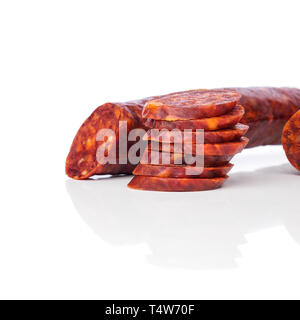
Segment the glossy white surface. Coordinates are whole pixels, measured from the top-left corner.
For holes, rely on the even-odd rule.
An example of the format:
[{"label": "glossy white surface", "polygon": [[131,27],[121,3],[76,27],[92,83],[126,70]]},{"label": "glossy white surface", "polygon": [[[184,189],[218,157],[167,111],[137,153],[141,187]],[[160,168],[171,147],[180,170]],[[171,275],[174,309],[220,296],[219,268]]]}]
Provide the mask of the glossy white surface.
[{"label": "glossy white surface", "polygon": [[76,1],[28,1],[0,2],[1,49],[0,54],[1,155],[0,248],[0,298],[194,298],[300,298],[300,215],[299,202],[300,176],[288,163],[281,147],[267,147],[248,150],[234,158],[235,166],[227,183],[220,190],[196,193],[162,193],[134,191],[125,187],[131,177],[119,177],[88,181],[72,181],[64,175],[64,161],[76,130],[96,106],[108,101],[124,101],[140,97],[186,89],[259,85],[300,87],[299,42],[299,12],[296,1],[275,2],[249,1],[248,5],[237,1],[191,1],[188,6],[181,1],[153,1],[111,2],[89,1],[87,5]]},{"label": "glossy white surface", "polygon": [[133,191],[125,187],[131,177],[102,178],[96,181],[74,181],[67,179],[58,179],[54,176],[32,182],[15,180],[12,184],[16,190],[5,197],[4,203],[11,202],[1,214],[0,235],[1,244],[0,287],[1,297],[36,298],[259,298],[298,297],[299,289],[300,247],[299,174],[286,163],[281,147],[272,147],[247,150],[235,158],[236,165],[229,179],[221,190],[191,193],[162,193]]}]

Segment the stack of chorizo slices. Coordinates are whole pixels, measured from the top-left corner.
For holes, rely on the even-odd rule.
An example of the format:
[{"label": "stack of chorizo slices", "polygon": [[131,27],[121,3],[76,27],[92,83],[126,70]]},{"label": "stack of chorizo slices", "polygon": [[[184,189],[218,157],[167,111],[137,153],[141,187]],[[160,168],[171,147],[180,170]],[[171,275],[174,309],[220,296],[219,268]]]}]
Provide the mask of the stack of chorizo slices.
[{"label": "stack of chorizo slices", "polygon": [[242,151],[248,143],[248,139],[244,137],[249,127],[239,123],[244,114],[244,108],[238,104],[241,95],[233,90],[205,90],[180,93],[148,101],[144,107],[143,112],[144,124],[149,130],[143,139],[149,143],[143,154],[140,162],[133,172],[135,176],[128,185],[132,189],[155,191],[197,191],[212,190],[221,187],[228,177],[229,172],[233,166],[230,162],[234,155]]}]

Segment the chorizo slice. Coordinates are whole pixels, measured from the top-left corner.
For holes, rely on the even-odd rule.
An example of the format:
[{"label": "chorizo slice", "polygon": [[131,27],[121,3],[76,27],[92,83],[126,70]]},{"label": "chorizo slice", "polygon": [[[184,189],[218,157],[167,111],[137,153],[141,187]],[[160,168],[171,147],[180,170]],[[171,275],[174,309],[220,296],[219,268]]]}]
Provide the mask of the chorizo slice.
[{"label": "chorizo slice", "polygon": [[[202,154],[212,156],[234,155],[241,152],[245,148],[249,141],[249,139],[245,137],[241,137],[240,141],[232,142],[227,142],[219,144],[203,144],[203,149],[201,145],[193,144],[178,144],[160,143],[156,142],[151,145],[151,150],[166,152],[177,153],[183,153],[193,155]],[[200,148],[197,147],[200,146]]]},{"label": "chorizo slice", "polygon": [[[203,133],[201,132],[197,132],[193,131],[190,135],[185,135],[184,132],[179,130],[174,132],[167,130],[153,130],[149,129],[143,139],[148,140],[160,142],[168,142],[175,143],[179,142],[188,143],[196,143],[197,139],[197,136],[201,136]],[[212,143],[210,144],[236,141],[246,134],[249,128],[249,126],[239,123],[232,127],[232,128],[220,130],[210,131],[204,130],[204,137],[204,143]]]},{"label": "chorizo slice", "polygon": [[166,178],[189,178],[187,177],[194,178],[192,177],[199,178],[208,178],[223,177],[227,175],[234,165],[230,163],[226,164],[228,165],[217,167],[206,167],[188,166],[184,166],[150,165],[145,165],[140,163],[134,170],[133,174],[137,176],[152,176]]},{"label": "chorizo slice", "polygon": [[188,129],[195,129],[214,130],[225,129],[230,128],[237,124],[242,118],[244,114],[244,109],[241,105],[237,105],[229,112],[219,117],[215,117],[207,118],[192,120],[185,120],[171,121],[148,119],[144,119],[144,123],[146,127],[151,128],[162,129],[166,129],[170,130],[177,129],[181,130]]},{"label": "chorizo slice", "polygon": [[138,190],[157,191],[181,192],[196,191],[201,191],[212,190],[220,188],[226,180],[227,180],[228,176],[209,179],[195,178],[164,178],[160,177],[138,176],[134,176],[128,185],[129,188]]},{"label": "chorizo slice", "polygon": [[300,111],[298,111],[292,116],[286,124],[283,130],[282,139],[282,144],[285,151],[287,157],[290,162],[296,169],[300,171]]},{"label": "chorizo slice", "polygon": [[150,119],[171,121],[178,120],[185,120],[207,118],[219,116],[229,112],[237,103],[241,96],[240,94],[232,90],[214,89],[216,90],[202,90],[191,92],[178,93],[171,96],[162,97],[157,99],[148,101],[144,106],[142,116]]},{"label": "chorizo slice", "polygon": [[[189,165],[191,162],[193,166],[197,165],[191,161],[191,155],[185,155],[185,156],[181,153],[174,153],[162,152],[154,150],[150,150],[148,147],[143,154],[140,161],[141,164],[162,165],[166,165],[170,166],[177,165]],[[204,157],[204,167],[211,167],[222,166],[227,165],[234,156],[234,155],[210,156],[209,155]],[[185,161],[187,157],[188,161]]]}]

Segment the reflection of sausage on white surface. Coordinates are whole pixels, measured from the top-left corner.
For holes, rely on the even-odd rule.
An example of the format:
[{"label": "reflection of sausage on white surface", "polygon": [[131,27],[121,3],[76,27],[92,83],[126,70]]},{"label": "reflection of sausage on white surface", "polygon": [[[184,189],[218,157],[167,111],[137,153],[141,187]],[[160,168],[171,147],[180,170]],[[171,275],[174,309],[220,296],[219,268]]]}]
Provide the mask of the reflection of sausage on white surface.
[{"label": "reflection of sausage on white surface", "polygon": [[[255,170],[241,171],[241,168],[248,166],[247,158],[251,158],[253,163],[262,164],[266,162],[266,157],[262,154],[252,155],[252,150],[247,150],[239,160],[240,164],[232,174],[230,179],[225,183],[222,189],[204,192],[178,193],[138,192],[123,187],[129,182],[132,177],[120,177],[106,178],[91,182],[67,180],[66,187],[74,205],[81,217],[98,236],[109,244],[118,245],[146,245],[149,249],[148,260],[154,264],[171,267],[180,267],[201,269],[206,268],[233,268],[238,266],[239,260],[243,258],[241,252],[242,245],[247,243],[248,234],[255,232],[263,231],[276,226],[283,226],[289,231],[294,239],[300,244],[300,229],[299,210],[295,203],[299,193],[300,180],[297,175],[291,174],[293,170],[288,163],[275,166],[265,167]],[[284,159],[279,146],[277,152],[268,150],[272,158]],[[286,209],[286,202],[290,203],[288,213]],[[290,188],[282,188],[285,183]],[[151,205],[148,203],[151,196]],[[251,201],[248,200],[251,193]]]}]

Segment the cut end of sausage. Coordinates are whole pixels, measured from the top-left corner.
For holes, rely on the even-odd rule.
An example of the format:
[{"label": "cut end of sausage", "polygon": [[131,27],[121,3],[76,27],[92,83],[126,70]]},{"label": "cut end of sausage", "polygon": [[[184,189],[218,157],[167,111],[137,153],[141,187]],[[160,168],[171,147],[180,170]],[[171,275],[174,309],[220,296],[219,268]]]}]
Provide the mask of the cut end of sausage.
[{"label": "cut end of sausage", "polygon": [[300,171],[300,111],[298,111],[292,116],[286,124],[283,130],[282,139],[282,144],[285,151],[287,157],[290,162],[296,169]]},{"label": "cut end of sausage", "polygon": [[[67,175],[71,178],[79,180],[86,179],[95,174],[103,174],[110,173],[110,171],[118,171],[118,166],[113,167],[112,165],[108,164],[101,165],[97,160],[97,150],[100,145],[107,150],[115,143],[118,131],[118,125],[121,114],[121,109],[119,105],[110,103],[108,103],[99,107],[87,118],[78,131],[74,139],[67,157],[65,169]],[[111,129],[115,134],[110,137],[106,137],[103,141],[97,141],[97,133],[102,129]]]}]

